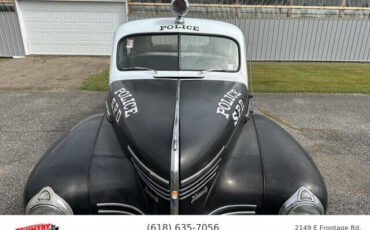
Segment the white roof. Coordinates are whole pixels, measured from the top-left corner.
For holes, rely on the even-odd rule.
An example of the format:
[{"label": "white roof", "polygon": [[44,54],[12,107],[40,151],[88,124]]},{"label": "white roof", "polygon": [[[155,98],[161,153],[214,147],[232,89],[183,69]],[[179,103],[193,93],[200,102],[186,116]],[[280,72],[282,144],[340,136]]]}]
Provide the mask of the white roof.
[{"label": "white roof", "polygon": [[243,34],[238,27],[232,24],[224,22],[212,20],[200,19],[188,18],[184,18],[185,22],[183,25],[175,23],[175,17],[170,18],[163,18],[147,19],[139,20],[128,22],[120,26],[116,32],[116,36],[120,38],[130,34],[143,33],[169,33],[173,32],[178,33],[191,33],[212,34],[232,37],[239,42],[243,40]]},{"label": "white roof", "polygon": [[[231,37],[239,43],[240,53],[240,71],[235,73],[211,72],[204,74],[204,80],[215,80],[238,81],[248,85],[244,38],[243,34],[239,28],[232,24],[224,22],[212,20],[188,18],[184,17],[185,23],[183,24],[176,24],[175,17],[171,18],[159,18],[138,20],[125,23],[118,28],[114,36],[113,46],[110,65],[109,83],[117,80],[126,79],[148,79],[153,78],[153,74],[149,71],[119,71],[116,64],[117,44],[123,37],[134,34],[155,33],[179,33],[202,34],[206,34]],[[178,76],[185,77],[196,77],[200,75],[199,71],[157,71],[156,77],[163,77],[170,76],[174,77]]]}]

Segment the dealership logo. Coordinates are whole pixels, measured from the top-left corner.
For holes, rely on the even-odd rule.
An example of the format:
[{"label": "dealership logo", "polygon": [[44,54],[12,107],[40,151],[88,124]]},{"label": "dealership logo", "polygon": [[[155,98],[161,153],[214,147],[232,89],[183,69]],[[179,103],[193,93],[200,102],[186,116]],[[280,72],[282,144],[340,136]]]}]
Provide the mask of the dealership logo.
[{"label": "dealership logo", "polygon": [[25,227],[15,229],[18,230],[59,230],[59,227],[56,226],[51,224],[39,224],[37,225],[33,225]]}]

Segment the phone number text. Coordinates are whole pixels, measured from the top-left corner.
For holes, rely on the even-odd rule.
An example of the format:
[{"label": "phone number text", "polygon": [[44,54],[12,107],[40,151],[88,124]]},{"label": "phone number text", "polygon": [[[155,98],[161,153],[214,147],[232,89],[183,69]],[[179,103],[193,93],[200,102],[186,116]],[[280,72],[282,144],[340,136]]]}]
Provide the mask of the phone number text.
[{"label": "phone number text", "polygon": [[147,225],[147,230],[221,230],[219,224],[203,224],[205,223],[199,224],[185,224],[181,223],[177,224],[163,223],[157,224],[159,223],[151,223]]}]

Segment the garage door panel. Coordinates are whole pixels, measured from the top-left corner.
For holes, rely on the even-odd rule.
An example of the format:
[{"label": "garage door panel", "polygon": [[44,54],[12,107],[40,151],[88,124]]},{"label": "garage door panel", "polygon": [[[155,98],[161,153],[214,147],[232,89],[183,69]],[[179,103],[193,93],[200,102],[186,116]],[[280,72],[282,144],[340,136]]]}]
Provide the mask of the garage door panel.
[{"label": "garage door panel", "polygon": [[114,32],[124,21],[125,15],[125,11],[124,3],[114,2],[52,2],[44,1],[40,2],[39,1],[20,1],[20,7],[23,15],[27,41],[30,54],[52,54],[75,55],[110,55]]}]

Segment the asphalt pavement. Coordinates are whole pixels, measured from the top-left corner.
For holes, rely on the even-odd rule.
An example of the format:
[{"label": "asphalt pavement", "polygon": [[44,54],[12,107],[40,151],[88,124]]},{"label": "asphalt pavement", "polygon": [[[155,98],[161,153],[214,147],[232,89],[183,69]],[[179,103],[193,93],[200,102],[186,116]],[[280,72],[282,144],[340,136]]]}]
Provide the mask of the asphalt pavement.
[{"label": "asphalt pavement", "polygon": [[[329,195],[329,205],[328,214],[370,214],[370,95],[338,94],[257,94],[252,101],[256,113],[261,113],[277,122],[297,139],[308,152],[316,163],[323,176],[327,186]],[[69,91],[0,91],[0,214],[23,214],[23,191],[28,175],[41,157],[48,148],[71,128],[89,115],[104,112],[104,104],[106,93]]]}]

